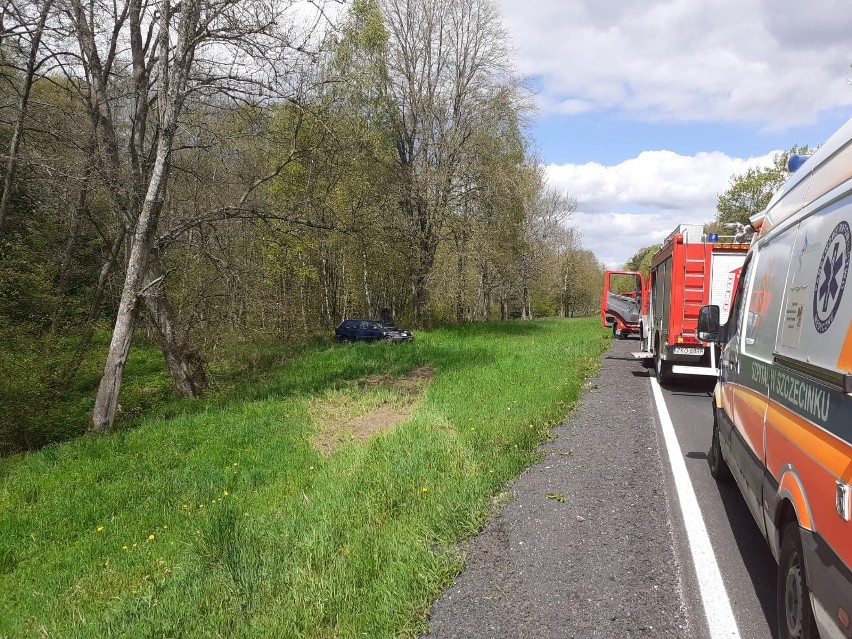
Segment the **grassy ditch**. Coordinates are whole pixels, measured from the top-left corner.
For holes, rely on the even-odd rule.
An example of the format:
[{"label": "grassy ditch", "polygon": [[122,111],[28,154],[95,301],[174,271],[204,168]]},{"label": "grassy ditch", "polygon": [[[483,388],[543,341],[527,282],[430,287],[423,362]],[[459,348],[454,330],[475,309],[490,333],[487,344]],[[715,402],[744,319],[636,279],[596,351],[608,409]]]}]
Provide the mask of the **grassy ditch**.
[{"label": "grassy ditch", "polygon": [[[411,637],[424,628],[427,608],[462,566],[453,544],[479,530],[493,497],[533,459],[534,449],[577,400],[585,377],[595,369],[608,340],[595,320],[553,320],[536,322],[477,325],[420,333],[412,345],[317,346],[258,385],[249,384],[221,399],[171,418],[142,419],[136,428],[105,437],[87,437],[29,455],[0,459],[0,637]],[[396,416],[375,432],[361,428],[375,410]]]}]

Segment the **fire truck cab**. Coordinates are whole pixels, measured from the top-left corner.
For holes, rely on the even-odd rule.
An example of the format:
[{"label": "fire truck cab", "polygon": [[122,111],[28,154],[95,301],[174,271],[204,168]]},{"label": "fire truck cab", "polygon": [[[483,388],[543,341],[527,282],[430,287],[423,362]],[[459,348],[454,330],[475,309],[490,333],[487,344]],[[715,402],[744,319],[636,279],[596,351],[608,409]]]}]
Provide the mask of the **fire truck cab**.
[{"label": "fire truck cab", "polygon": [[616,339],[624,339],[633,334],[639,335],[641,331],[641,318],[646,297],[644,287],[644,280],[641,273],[632,271],[614,271],[606,270],[604,276],[604,284],[600,313],[603,327],[612,327],[613,335]]},{"label": "fire truck cab", "polygon": [[708,461],[714,478],[735,480],[779,566],[777,583],[779,637],[838,639],[852,637],[852,381],[852,292],[845,294],[852,257],[852,119],[791,176],[761,216],[752,219],[752,225],[760,225],[759,235],[748,254],[727,324],[714,304],[701,309],[698,337],[721,344],[720,375],[713,400],[714,424]]},{"label": "fire truck cab", "polygon": [[716,376],[718,372],[717,362],[718,348],[699,339],[697,333],[698,318],[701,307],[708,304],[718,304],[723,321],[727,320],[731,297],[736,286],[749,244],[736,237],[720,237],[715,234],[705,235],[702,225],[681,224],[669,235],[652,259],[646,282],[646,308],[642,318],[643,351],[632,354],[639,359],[652,359],[658,379],[664,383],[673,375],[695,375]]}]

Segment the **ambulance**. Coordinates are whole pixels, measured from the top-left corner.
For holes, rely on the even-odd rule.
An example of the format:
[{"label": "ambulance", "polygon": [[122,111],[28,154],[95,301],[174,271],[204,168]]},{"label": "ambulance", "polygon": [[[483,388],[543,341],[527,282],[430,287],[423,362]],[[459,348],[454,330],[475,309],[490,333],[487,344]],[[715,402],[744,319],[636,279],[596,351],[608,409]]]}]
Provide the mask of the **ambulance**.
[{"label": "ambulance", "polygon": [[852,638],[852,505],[852,295],[849,269],[852,252],[852,119],[791,175],[761,215],[750,220],[758,230],[744,263],[726,324],[720,324],[720,306],[703,306],[698,321],[699,340],[720,343],[719,376],[713,399],[714,424],[708,461],[714,478],[734,479],[779,565],[777,580],[778,625],[780,638]]}]

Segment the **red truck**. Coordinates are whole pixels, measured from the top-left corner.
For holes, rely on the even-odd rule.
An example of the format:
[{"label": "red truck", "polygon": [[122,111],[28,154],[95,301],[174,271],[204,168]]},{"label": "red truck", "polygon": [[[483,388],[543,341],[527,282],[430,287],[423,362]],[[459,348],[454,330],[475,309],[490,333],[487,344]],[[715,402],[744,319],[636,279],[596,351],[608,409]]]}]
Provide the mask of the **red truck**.
[{"label": "red truck", "polygon": [[658,379],[663,382],[673,375],[697,375],[718,376],[718,347],[701,341],[697,337],[698,316],[702,306],[712,304],[719,306],[722,324],[727,321],[730,305],[749,246],[748,242],[740,241],[740,236],[721,238],[715,234],[706,235],[701,225],[681,224],[669,235],[653,258],[644,284],[645,306],[641,320],[642,352],[634,353],[635,358],[652,359]]},{"label": "red truck", "polygon": [[604,287],[602,296],[600,313],[603,327],[612,327],[613,334],[616,339],[624,339],[633,334],[641,334],[641,318],[645,299],[644,280],[641,273],[632,271],[615,271],[606,270],[604,276]]}]

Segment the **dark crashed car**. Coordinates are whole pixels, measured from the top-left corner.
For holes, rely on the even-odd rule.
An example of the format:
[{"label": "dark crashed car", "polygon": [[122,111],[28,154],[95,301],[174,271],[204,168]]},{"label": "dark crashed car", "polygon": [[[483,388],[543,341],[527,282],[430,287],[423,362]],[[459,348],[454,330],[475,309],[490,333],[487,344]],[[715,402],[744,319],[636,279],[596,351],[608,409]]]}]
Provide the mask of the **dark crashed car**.
[{"label": "dark crashed car", "polygon": [[389,342],[404,342],[413,340],[413,335],[410,331],[397,328],[393,326],[387,326],[376,320],[354,319],[345,320],[336,328],[335,333],[337,340],[341,342],[368,341],[367,342],[382,340]]}]

